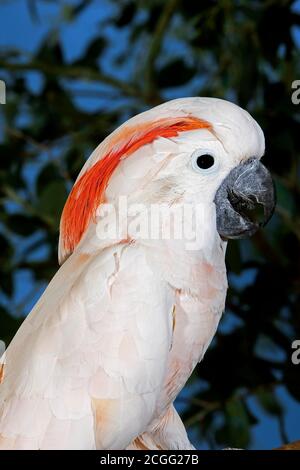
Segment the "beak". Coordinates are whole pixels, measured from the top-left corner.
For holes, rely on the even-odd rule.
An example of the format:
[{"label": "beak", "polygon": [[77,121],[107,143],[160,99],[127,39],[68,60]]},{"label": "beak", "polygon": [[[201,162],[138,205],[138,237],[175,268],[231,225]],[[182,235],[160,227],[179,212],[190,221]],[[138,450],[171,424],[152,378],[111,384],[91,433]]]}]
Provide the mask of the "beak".
[{"label": "beak", "polygon": [[228,239],[245,238],[253,235],[259,228],[264,226],[269,221],[273,214],[275,206],[275,187],[271,175],[264,165],[256,158],[252,158],[232,169],[231,171],[221,184],[216,193],[214,201],[216,206],[217,222],[217,229],[220,235],[224,239]]}]

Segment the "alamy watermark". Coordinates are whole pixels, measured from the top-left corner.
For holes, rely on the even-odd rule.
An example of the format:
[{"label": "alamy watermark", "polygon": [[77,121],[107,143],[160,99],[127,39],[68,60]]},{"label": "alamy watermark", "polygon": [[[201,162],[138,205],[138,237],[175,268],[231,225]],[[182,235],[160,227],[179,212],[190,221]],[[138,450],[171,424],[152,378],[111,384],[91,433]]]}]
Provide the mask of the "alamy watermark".
[{"label": "alamy watermark", "polygon": [[292,363],[295,365],[299,365],[300,363],[300,340],[294,340],[291,347],[295,350],[292,354],[291,359]]},{"label": "alamy watermark", "polygon": [[294,90],[291,96],[292,103],[295,105],[299,105],[300,103],[300,80],[294,80],[292,83],[291,88]]},{"label": "alamy watermark", "polygon": [[[0,340],[0,360],[1,358],[4,354],[6,349],[6,345],[4,341]],[[4,362],[2,361],[1,361],[2,363]]]},{"label": "alamy watermark", "polygon": [[207,234],[205,230],[208,214],[211,222],[213,213],[212,204],[194,204],[190,203],[174,204],[151,204],[147,205],[139,203],[129,203],[127,196],[120,196],[118,200],[114,204],[102,203],[97,212],[97,228],[96,232],[99,239],[104,240],[130,239],[135,240],[180,240],[184,241],[186,250],[197,250],[201,249],[210,234]]},{"label": "alamy watermark", "polygon": [[2,80],[0,80],[0,104],[6,104],[6,85],[4,81]]}]

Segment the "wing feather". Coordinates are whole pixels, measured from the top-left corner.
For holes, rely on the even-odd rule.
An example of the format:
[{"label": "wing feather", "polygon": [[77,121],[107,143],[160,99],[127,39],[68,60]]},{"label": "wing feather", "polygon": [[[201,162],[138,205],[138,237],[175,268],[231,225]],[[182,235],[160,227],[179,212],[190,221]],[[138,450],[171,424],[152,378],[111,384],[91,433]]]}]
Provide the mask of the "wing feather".
[{"label": "wing feather", "polygon": [[77,252],[72,255],[61,268],[36,306],[26,319],[6,352],[5,377],[0,387],[0,448],[63,448],[67,449],[124,448],[136,437],[145,431],[151,421],[166,372],[167,360],[172,334],[171,301],[168,297],[166,287],[155,275],[149,265],[142,249],[131,245],[115,245],[94,256],[85,256]]}]

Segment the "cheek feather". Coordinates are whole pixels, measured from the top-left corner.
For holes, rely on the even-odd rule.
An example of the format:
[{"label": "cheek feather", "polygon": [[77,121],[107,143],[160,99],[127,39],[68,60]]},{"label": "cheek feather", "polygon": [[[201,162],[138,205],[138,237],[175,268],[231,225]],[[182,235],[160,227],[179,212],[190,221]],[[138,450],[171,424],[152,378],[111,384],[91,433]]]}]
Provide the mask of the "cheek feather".
[{"label": "cheek feather", "polygon": [[105,191],[111,177],[121,160],[127,157],[143,146],[152,142],[159,137],[171,138],[176,136],[182,132],[206,128],[211,130],[211,124],[203,120],[190,116],[161,119],[156,121],[139,125],[134,127],[125,127],[116,135],[112,141],[111,149],[98,161],[89,169],[85,172],[75,184],[69,196],[63,211],[61,222],[61,233],[64,252],[68,255],[72,252],[81,239],[91,220],[95,219],[97,209],[101,203],[105,202]]}]

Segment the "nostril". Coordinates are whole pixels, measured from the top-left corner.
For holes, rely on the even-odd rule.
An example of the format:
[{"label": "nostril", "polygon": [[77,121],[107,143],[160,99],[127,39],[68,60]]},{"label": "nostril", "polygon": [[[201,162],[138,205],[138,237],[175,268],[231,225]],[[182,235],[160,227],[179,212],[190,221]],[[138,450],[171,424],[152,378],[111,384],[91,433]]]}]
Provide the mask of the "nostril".
[{"label": "nostril", "polygon": [[262,226],[265,222],[265,213],[264,206],[252,195],[248,196],[238,193],[233,190],[228,190],[228,199],[234,210],[238,213],[245,219],[255,224]]}]

